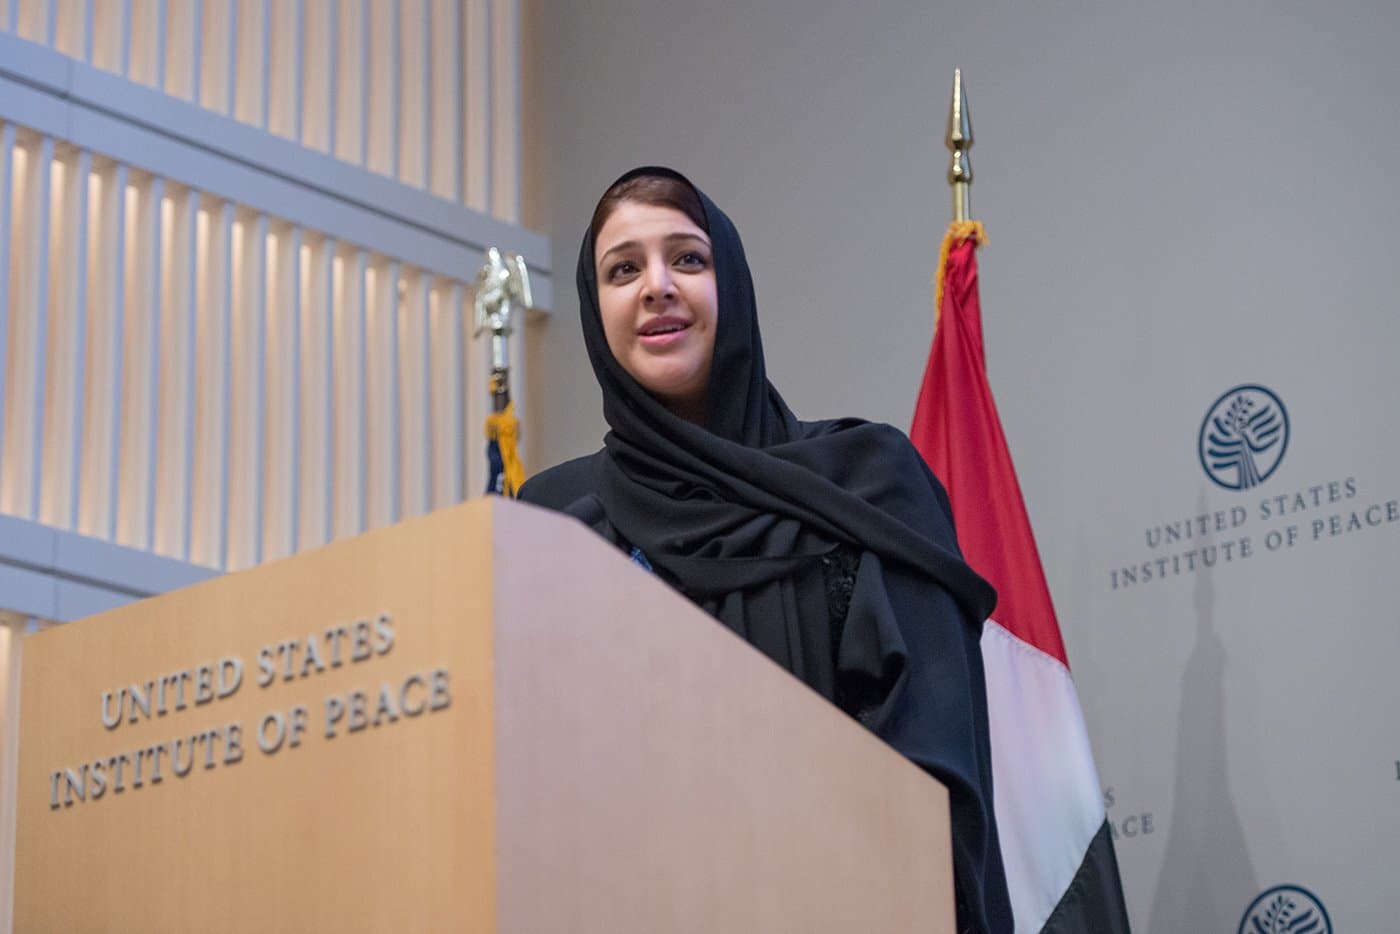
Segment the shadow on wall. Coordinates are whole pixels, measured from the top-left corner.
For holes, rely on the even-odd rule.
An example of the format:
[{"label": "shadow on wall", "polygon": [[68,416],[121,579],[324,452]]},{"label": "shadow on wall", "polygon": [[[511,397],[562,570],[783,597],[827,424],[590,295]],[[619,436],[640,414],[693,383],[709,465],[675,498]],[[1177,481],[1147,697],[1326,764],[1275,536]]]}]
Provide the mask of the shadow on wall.
[{"label": "shadow on wall", "polygon": [[[1204,568],[1195,574],[1196,642],[1185,667],[1175,762],[1176,767],[1172,811],[1165,854],[1150,917],[1150,934],[1176,934],[1186,930],[1234,931],[1244,910],[1259,888],[1229,784],[1225,732],[1225,650],[1214,624],[1215,598],[1213,571]],[[1207,512],[1204,490],[1198,496],[1198,513]]]}]

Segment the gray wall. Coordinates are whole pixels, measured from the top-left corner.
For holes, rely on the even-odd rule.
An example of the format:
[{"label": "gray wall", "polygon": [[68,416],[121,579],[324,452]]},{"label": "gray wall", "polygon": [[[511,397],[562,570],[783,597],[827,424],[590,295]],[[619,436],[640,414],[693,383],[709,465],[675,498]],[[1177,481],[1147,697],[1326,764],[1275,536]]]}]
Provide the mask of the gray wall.
[{"label": "gray wall", "polygon": [[[1196,432],[1210,403],[1233,384],[1262,381],[1280,393],[1294,416],[1293,445],[1268,494],[1354,475],[1363,505],[1400,496],[1397,436],[1400,266],[1391,256],[1400,242],[1400,7],[1390,3],[1030,4],[639,2],[526,2],[524,223],[554,238],[557,313],[531,337],[537,385],[527,439],[535,468],[596,448],[603,428],[566,278],[590,210],[605,184],[631,165],[658,161],[684,170],[736,219],[755,273],[771,377],[801,417],[857,414],[907,428],[932,333],[931,275],[949,212],[942,138],[953,66],[963,67],[976,134],[973,210],[991,236],[980,267],[989,369],[1058,608],[1115,821],[1135,922],[1141,930],[1234,929],[1253,895],[1283,881],[1316,887],[1340,929],[1381,929],[1400,896],[1375,873],[1397,861],[1400,735],[1367,710],[1400,710],[1400,688],[1374,662],[1400,655],[1395,613],[1380,570],[1400,558],[1400,523],[1339,544],[1124,593],[1108,587],[1111,569],[1146,557],[1145,527],[1246,501],[1263,536],[1254,498],[1232,499],[1206,481],[1195,452]],[[1364,683],[1369,704],[1300,707],[1279,687],[1302,670],[1337,697]],[[1319,650],[1318,620],[1345,620],[1350,638],[1380,641],[1332,656]],[[1349,768],[1359,796],[1333,813],[1305,803]],[[1317,738],[1326,767],[1271,759]],[[1368,846],[1343,858],[1352,823]]]}]

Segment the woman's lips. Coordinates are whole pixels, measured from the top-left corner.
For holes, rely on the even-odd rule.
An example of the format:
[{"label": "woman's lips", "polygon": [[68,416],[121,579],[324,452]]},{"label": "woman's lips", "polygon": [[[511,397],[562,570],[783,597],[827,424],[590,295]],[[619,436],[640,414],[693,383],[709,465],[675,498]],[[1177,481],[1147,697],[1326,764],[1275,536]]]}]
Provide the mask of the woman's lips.
[{"label": "woman's lips", "polygon": [[[669,322],[661,326],[663,329],[640,333],[638,338],[642,345],[649,348],[662,348],[680,341],[685,335],[690,327],[689,323]],[[652,329],[659,326],[651,325]]]}]

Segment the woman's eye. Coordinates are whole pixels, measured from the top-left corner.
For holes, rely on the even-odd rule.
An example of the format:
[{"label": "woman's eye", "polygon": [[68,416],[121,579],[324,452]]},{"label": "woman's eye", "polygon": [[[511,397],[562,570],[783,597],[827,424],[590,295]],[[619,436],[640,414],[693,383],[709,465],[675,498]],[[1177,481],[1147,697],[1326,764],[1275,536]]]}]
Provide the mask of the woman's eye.
[{"label": "woman's eye", "polygon": [[608,270],[607,277],[609,281],[616,281],[637,272],[637,266],[632,261],[621,261],[611,266]]},{"label": "woman's eye", "polygon": [[689,251],[677,257],[676,264],[682,268],[697,269],[704,269],[708,264],[708,258],[699,252]]}]

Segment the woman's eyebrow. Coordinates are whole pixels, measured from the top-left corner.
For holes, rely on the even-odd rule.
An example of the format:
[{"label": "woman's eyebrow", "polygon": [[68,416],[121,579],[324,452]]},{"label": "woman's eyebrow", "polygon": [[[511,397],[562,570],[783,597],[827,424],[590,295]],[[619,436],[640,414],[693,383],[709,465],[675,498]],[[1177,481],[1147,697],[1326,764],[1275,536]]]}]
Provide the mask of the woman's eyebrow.
[{"label": "woman's eyebrow", "polygon": [[[709,242],[699,234],[681,231],[668,234],[663,238],[663,242],[668,243],[680,241],[694,241],[709,247]],[[634,240],[627,240],[611,247],[599,256],[598,261],[600,265],[606,257],[613,253],[639,248],[640,244]]]}]

